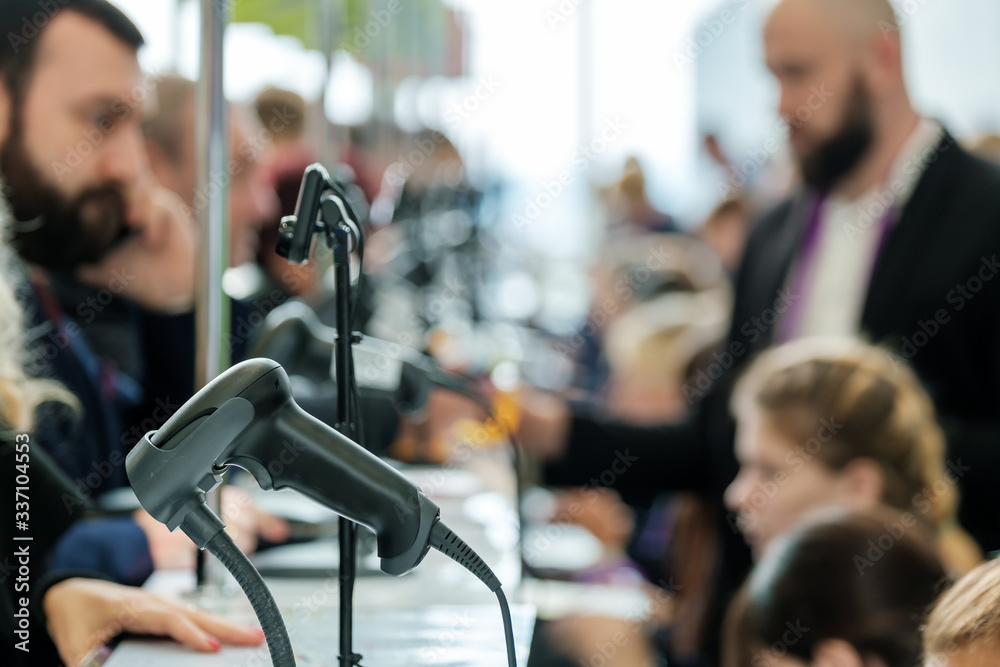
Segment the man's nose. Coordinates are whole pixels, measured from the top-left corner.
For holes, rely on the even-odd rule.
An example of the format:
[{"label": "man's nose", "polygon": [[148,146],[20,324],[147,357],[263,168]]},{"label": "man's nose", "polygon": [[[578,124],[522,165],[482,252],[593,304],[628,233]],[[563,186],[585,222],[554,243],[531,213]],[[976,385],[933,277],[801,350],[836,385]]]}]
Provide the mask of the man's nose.
[{"label": "man's nose", "polygon": [[149,173],[149,167],[144,140],[138,128],[129,126],[112,133],[107,137],[100,167],[101,177],[104,182],[119,182],[127,187],[137,183]]}]

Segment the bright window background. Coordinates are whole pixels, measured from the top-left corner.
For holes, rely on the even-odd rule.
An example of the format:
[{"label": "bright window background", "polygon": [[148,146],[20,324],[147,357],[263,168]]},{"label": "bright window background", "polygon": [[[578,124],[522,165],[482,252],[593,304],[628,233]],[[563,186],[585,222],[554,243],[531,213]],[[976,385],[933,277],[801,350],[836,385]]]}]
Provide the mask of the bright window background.
[{"label": "bright window background", "polygon": [[[774,89],[761,63],[760,29],[771,0],[448,0],[467,15],[471,31],[467,54],[471,77],[462,90],[471,95],[481,77],[492,77],[500,86],[452,131],[473,170],[506,183],[507,216],[519,213],[541,193],[542,185],[572,165],[577,148],[597,137],[609,119],[620,118],[628,129],[596,159],[524,234],[551,255],[568,259],[585,256],[596,244],[601,232],[590,199],[590,182],[612,182],[629,153],[639,156],[645,167],[653,203],[692,225],[717,199],[712,175],[699,149],[701,132],[716,130],[736,159],[774,133]],[[912,90],[917,104],[963,137],[1000,129],[1000,6],[996,0],[908,0],[900,3]],[[249,100],[263,85],[281,84],[312,98],[320,93],[326,62],[317,51],[305,51],[295,39],[276,36],[260,24],[231,26],[226,47],[226,93],[234,100]],[[140,26],[149,44],[142,56],[144,66],[155,71],[176,66],[184,75],[196,76],[198,59],[198,2],[191,1],[178,13],[174,0],[115,0]],[[351,87],[370,85],[364,72],[347,65],[339,84],[348,96]],[[705,32],[724,9],[731,9],[736,19],[709,40]],[[707,43],[691,64],[679,65],[676,58],[699,36]],[[582,19],[589,16],[589,48],[583,49]]]}]

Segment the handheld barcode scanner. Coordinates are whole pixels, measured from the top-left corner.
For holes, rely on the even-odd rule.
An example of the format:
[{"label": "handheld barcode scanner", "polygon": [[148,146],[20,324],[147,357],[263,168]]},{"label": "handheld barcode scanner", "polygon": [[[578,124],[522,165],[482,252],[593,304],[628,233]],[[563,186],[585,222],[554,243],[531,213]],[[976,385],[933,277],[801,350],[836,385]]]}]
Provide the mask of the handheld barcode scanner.
[{"label": "handheld barcode scanner", "polygon": [[285,371],[274,360],[256,359],[239,364],[216,378],[180,409],[159,430],[146,436],[128,457],[126,467],[138,499],[151,515],[173,530],[179,527],[201,548],[222,528],[222,521],[206,516],[205,494],[219,484],[227,466],[234,465],[246,469],[264,490],[291,488],[323,504],[339,514],[371,529],[376,535],[382,571],[394,575],[404,574],[419,564],[427,552],[431,529],[439,515],[439,508],[399,472],[329,426],[306,413],[293,400]]},{"label": "handheld barcode scanner", "polygon": [[[321,164],[312,164],[305,170],[296,205],[296,215],[283,217],[279,229],[279,236],[276,249],[278,255],[287,259],[290,263],[301,264],[308,262],[313,240],[317,231],[324,232],[329,238],[339,221],[359,230],[359,218],[344,190],[331,179],[326,169]],[[324,219],[319,219],[322,211]]]},{"label": "handheld barcode scanner", "polygon": [[[473,381],[441,370],[432,359],[404,346],[366,335],[352,347],[356,381],[359,387],[374,395],[383,395],[392,400],[400,412],[407,415],[423,413],[433,387],[442,388],[468,397],[477,403],[481,400]],[[301,301],[291,300],[271,311],[264,320],[251,348],[251,355],[273,359],[282,364],[292,376],[301,375],[316,383],[335,379],[334,357],[337,334],[334,328],[325,326],[311,308]]]},{"label": "handheld barcode scanner", "polygon": [[478,576],[498,596],[503,614],[509,667],[516,665],[509,607],[498,579],[483,560],[440,520],[438,507],[396,470],[332,428],[304,412],[292,398],[286,373],[274,360],[256,359],[240,363],[214,379],[178,410],[158,431],[147,434],[126,458],[126,469],[134,491],[145,510],[172,530],[181,529],[201,549],[207,549],[228,568],[249,598],[266,636],[273,664],[277,667],[295,667],[295,658],[282,616],[262,577],[225,531],[224,523],[206,504],[205,493],[217,486],[229,464],[241,467],[251,473],[264,490],[292,488],[375,532],[382,571],[399,576],[418,566],[432,546]]}]

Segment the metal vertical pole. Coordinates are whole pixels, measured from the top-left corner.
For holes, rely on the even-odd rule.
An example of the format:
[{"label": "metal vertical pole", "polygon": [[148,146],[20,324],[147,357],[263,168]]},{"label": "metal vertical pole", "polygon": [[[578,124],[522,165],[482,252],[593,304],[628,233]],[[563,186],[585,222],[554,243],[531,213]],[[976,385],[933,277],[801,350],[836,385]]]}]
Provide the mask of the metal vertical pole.
[{"label": "metal vertical pole", "polygon": [[182,15],[185,4],[185,0],[174,0],[172,16],[172,31],[171,38],[173,45],[173,49],[171,67],[171,73],[178,73],[180,70],[180,58],[183,51],[182,44],[182,32],[181,28],[182,20]]},{"label": "metal vertical pole", "polygon": [[[315,138],[319,145],[315,153],[316,159],[330,171],[334,171],[338,156],[333,145],[334,137],[330,121],[326,115],[326,106],[330,92],[330,81],[332,73],[337,27],[338,12],[333,0],[313,0],[312,5],[316,20],[315,25],[317,43],[325,57],[326,69],[320,96]],[[318,275],[323,275],[332,263],[332,257],[328,257],[324,251],[325,246],[319,245],[314,255],[315,269]]]},{"label": "metal vertical pole", "polygon": [[329,169],[333,169],[336,156],[333,149],[332,142],[333,138],[329,121],[326,116],[326,105],[329,96],[330,80],[333,65],[334,47],[337,29],[334,0],[318,0],[320,4],[319,13],[321,18],[319,26],[320,31],[320,43],[326,62],[326,73],[321,94],[321,105],[319,135],[320,147],[317,155],[321,163]]},{"label": "metal vertical pole", "polygon": [[[350,257],[347,251],[348,241],[343,227],[335,229],[339,242],[333,254],[336,283],[337,319],[336,367],[338,384],[337,411],[338,430],[353,440],[357,440],[349,405],[353,371],[351,358],[353,325],[350,318]],[[353,651],[353,602],[357,548],[357,525],[342,516],[338,523],[338,537],[340,558],[339,575],[339,600],[340,604],[338,664],[342,667],[352,667],[361,663],[361,656]],[[320,145],[318,155],[322,163],[332,169],[335,160],[330,122],[326,115],[326,106],[330,92],[330,80],[332,73],[336,26],[335,21],[334,0],[319,0],[320,42],[327,65],[320,103],[319,134]],[[333,224],[334,216],[324,214],[324,219]]]},{"label": "metal vertical pole", "polygon": [[[580,146],[586,146],[591,143],[595,130],[594,103],[594,11],[593,0],[579,0],[576,17],[578,22],[579,112],[578,117]],[[585,214],[583,218],[588,226],[585,232],[589,237],[591,249],[596,248],[604,234],[603,223],[596,212],[600,210],[592,186],[593,164],[588,163],[581,181],[585,189],[584,198]]]},{"label": "metal vertical pole", "polygon": [[593,111],[593,50],[594,46],[593,33],[593,8],[590,0],[579,0],[577,14],[578,28],[579,103],[580,140],[586,145],[590,142],[594,124]]},{"label": "metal vertical pole", "polygon": [[[338,395],[337,406],[338,430],[352,440],[358,441],[357,430],[354,417],[349,408],[354,375],[352,355],[353,339],[353,323],[351,319],[351,308],[350,255],[348,251],[348,233],[342,224],[334,232],[339,242],[333,252],[336,283],[337,320],[336,362]],[[357,546],[357,525],[343,516],[338,521],[340,557],[339,580],[340,585],[339,666],[346,667],[360,665],[362,656],[353,651],[353,597],[356,572]],[[334,217],[324,214],[325,220],[330,221]]]},{"label": "metal vertical pole", "polygon": [[[222,289],[223,274],[228,266],[228,179],[224,177],[227,158],[227,115],[223,87],[223,46],[227,15],[227,0],[201,0],[201,61],[195,101],[196,109],[195,129],[196,143],[196,215],[199,232],[196,313],[196,391],[229,367],[230,361],[226,333],[229,327],[229,302]],[[199,552],[198,586],[206,583],[203,552]],[[209,501],[209,506],[218,513],[220,504],[217,491]]]}]

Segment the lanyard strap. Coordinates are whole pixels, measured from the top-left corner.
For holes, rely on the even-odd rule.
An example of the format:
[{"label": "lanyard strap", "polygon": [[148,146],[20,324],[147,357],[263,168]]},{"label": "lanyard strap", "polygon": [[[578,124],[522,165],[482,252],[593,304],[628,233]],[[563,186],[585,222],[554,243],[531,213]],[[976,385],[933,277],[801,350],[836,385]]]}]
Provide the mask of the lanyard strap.
[{"label": "lanyard strap", "polygon": [[[821,247],[821,238],[826,222],[823,215],[823,207],[828,197],[828,192],[820,192],[812,196],[811,210],[799,255],[799,260],[793,269],[793,273],[790,283],[790,292],[793,297],[791,306],[782,320],[779,333],[779,341],[783,343],[797,339],[801,334],[806,308],[805,300],[808,289],[812,286],[819,263],[818,259]],[[893,207],[888,209],[879,221],[879,238],[869,277],[869,282],[883,251],[897,215],[897,209]]]},{"label": "lanyard strap", "polygon": [[117,364],[109,360],[103,359],[93,352],[83,337],[79,326],[69,327],[69,319],[58,302],[50,286],[41,281],[34,281],[33,286],[39,301],[47,316],[82,366],[91,382],[105,403],[112,403],[122,400],[125,404],[132,405],[138,404],[142,399],[142,388],[134,379],[118,370]]}]

